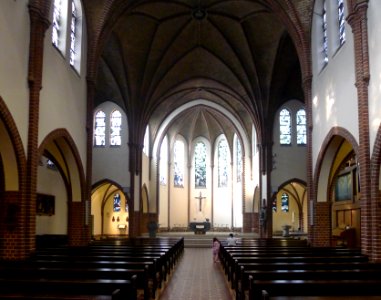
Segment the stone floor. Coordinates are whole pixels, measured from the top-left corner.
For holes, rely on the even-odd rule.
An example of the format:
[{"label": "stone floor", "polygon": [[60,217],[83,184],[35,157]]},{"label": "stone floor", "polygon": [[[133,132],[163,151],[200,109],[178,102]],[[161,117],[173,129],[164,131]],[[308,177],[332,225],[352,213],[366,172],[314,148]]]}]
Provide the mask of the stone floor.
[{"label": "stone floor", "polygon": [[230,300],[234,299],[231,290],[229,289],[227,281],[220,263],[214,263],[212,259],[212,250],[207,248],[185,248],[184,253],[171,276],[167,284],[163,289],[158,297],[161,300]]}]

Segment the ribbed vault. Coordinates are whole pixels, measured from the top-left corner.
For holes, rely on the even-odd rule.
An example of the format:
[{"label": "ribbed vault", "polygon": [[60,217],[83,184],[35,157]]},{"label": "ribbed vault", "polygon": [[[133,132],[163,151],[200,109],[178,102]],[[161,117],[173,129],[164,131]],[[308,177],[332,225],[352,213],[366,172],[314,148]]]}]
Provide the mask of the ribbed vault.
[{"label": "ribbed vault", "polygon": [[[253,122],[259,133],[271,129],[275,111],[287,100],[293,98],[304,100],[301,84],[300,46],[300,36],[301,28],[310,26],[308,19],[313,1],[264,0],[224,0],[132,1],[103,1],[93,1],[85,0],[86,6],[92,8],[93,15],[89,16],[89,23],[95,25],[95,16],[108,15],[108,21],[102,31],[107,40],[102,40],[101,54],[97,72],[95,100],[94,105],[98,105],[104,101],[113,101],[126,111],[129,121],[136,126],[130,136],[141,141],[145,126],[149,123],[154,137],[163,121],[169,113],[187,102],[199,99],[210,101],[223,107],[236,117],[249,137]],[[182,113],[171,125],[171,130],[180,133],[189,141],[199,135],[212,139],[222,133],[231,136],[234,130],[233,122],[212,109],[199,106],[192,108]]]}]

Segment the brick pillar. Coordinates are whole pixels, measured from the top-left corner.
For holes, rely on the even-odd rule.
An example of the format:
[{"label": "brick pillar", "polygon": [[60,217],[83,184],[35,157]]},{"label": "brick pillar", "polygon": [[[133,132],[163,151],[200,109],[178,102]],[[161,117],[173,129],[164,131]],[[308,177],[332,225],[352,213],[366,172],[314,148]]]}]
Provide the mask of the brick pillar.
[{"label": "brick pillar", "polygon": [[89,234],[89,226],[84,226],[85,203],[84,201],[78,202],[69,201],[68,206],[68,214],[69,218],[68,223],[68,242],[70,246],[83,246],[87,244],[88,240],[87,238]]},{"label": "brick pillar", "polygon": [[323,247],[330,246],[331,232],[331,206],[329,202],[318,202],[315,204],[314,219],[316,223],[314,226],[314,238],[310,242],[312,246],[317,247]]},{"label": "brick pillar", "polygon": [[360,174],[361,198],[360,202],[361,212],[361,247],[364,254],[372,255],[372,215],[371,194],[370,153],[369,130],[368,88],[370,76],[369,72],[368,33],[367,17],[368,1],[366,0],[348,1],[349,14],[347,20],[352,29],[354,40],[355,70],[358,104],[359,141],[359,149],[358,158]]},{"label": "brick pillar", "polygon": [[45,33],[50,24],[49,16],[51,1],[44,1],[42,4],[41,1],[30,1],[29,7],[30,21],[30,35],[29,58],[28,80],[29,86],[29,109],[28,132],[27,157],[25,192],[25,207],[26,211],[25,220],[25,236],[21,243],[15,247],[24,248],[26,257],[35,249],[36,204],[37,171],[39,155],[38,150],[39,109],[40,91],[42,87],[42,77],[44,45],[44,41]]},{"label": "brick pillar", "polygon": [[[88,214],[85,218],[87,218],[91,223],[91,209],[92,203],[91,199],[92,185],[92,175],[93,143],[93,122],[94,106],[93,102],[95,93],[95,74],[89,72],[90,74],[87,79],[87,117],[86,121],[87,135],[86,160],[86,171],[85,178],[84,197],[85,201],[88,201],[88,210],[84,212]],[[86,228],[88,232],[86,239],[90,242],[92,234],[92,228],[91,224],[87,224]],[[102,232],[103,234],[103,227]]]},{"label": "brick pillar", "polygon": [[[308,220],[315,219],[315,215],[311,216],[312,210],[311,212],[310,207],[316,207],[316,197],[317,183],[314,183],[313,176],[313,159],[313,155],[312,151],[313,143],[312,139],[313,125],[312,107],[311,103],[312,99],[312,93],[311,88],[312,76],[308,75],[303,78],[303,89],[305,97],[306,108],[307,116],[307,159],[306,163],[307,171],[307,202],[307,216]],[[307,230],[308,234],[308,239],[311,244],[313,244],[315,235],[314,234],[315,227],[311,222],[307,222],[307,228],[303,228],[303,230]],[[303,217],[302,208],[299,216]],[[300,219],[303,226],[303,221],[301,217]]]},{"label": "brick pillar", "polygon": [[[142,155],[143,145],[135,143],[129,143],[129,150],[130,158],[129,156],[131,178],[130,189],[130,201],[129,206],[130,218],[129,220],[130,224],[129,229],[129,233],[130,237],[135,237],[141,235],[141,229],[140,225],[141,221],[141,217],[140,206],[136,212],[135,207],[135,197],[139,197],[139,201],[141,192],[139,187],[139,191],[135,191],[136,178],[139,174],[141,175],[141,162]],[[138,186],[141,187],[141,177],[139,175],[139,181]]]},{"label": "brick pillar", "polygon": [[25,257],[25,248],[23,247],[25,244],[24,238],[25,226],[25,222],[22,221],[25,219],[25,208],[22,207],[25,201],[22,201],[22,193],[20,192],[10,191],[12,192],[0,192],[0,207],[2,208],[0,211],[0,257],[5,260],[17,260]]},{"label": "brick pillar", "polygon": [[251,212],[249,213],[243,213],[243,232],[246,233],[259,233],[259,218],[258,213]]}]

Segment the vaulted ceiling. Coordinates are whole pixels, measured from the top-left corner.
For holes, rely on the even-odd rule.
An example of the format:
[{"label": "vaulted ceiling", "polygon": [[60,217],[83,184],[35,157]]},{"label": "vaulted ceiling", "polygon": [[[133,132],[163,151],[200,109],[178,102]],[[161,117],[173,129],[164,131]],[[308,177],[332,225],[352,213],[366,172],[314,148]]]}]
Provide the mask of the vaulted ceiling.
[{"label": "vaulted ceiling", "polygon": [[[95,32],[97,28],[102,34],[100,60],[98,64],[94,106],[106,101],[114,101],[126,112],[130,122],[144,128],[149,121],[154,134],[171,112],[193,100],[205,100],[213,102],[213,106],[195,105],[179,112],[171,121],[167,129],[169,133],[180,133],[190,141],[199,135],[211,139],[224,132],[229,139],[233,136],[238,121],[250,137],[252,123],[260,133],[271,128],[275,111],[288,99],[304,100],[302,88],[302,66],[300,59],[306,50],[300,44],[302,39],[309,36],[312,0],[221,0],[126,1],[84,0],[90,27]],[[236,121],[215,107],[221,107],[232,115]]]}]

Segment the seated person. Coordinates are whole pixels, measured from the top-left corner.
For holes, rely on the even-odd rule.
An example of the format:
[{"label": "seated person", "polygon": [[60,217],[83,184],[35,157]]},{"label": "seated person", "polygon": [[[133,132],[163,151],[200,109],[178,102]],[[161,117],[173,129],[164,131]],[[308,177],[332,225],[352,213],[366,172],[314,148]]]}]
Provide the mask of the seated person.
[{"label": "seated person", "polygon": [[237,243],[236,239],[232,233],[230,233],[227,239],[227,245],[230,246],[236,245]]}]

